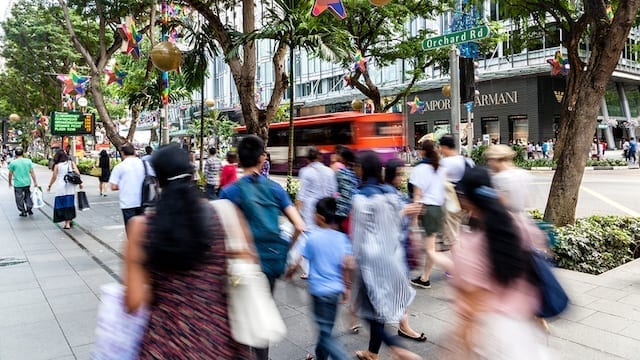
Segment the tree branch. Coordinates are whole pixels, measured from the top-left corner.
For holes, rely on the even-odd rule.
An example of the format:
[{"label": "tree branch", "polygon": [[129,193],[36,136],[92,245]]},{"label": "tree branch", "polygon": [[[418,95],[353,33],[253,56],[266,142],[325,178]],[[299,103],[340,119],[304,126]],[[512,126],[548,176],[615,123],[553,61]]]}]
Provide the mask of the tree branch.
[{"label": "tree branch", "polygon": [[86,48],[80,43],[74,29],[70,19],[69,10],[64,0],[58,0],[62,8],[64,16],[67,29],[69,31],[70,37],[72,42],[76,48],[84,58],[86,62],[91,69],[93,74],[99,74],[99,71],[94,62],[93,58]]}]

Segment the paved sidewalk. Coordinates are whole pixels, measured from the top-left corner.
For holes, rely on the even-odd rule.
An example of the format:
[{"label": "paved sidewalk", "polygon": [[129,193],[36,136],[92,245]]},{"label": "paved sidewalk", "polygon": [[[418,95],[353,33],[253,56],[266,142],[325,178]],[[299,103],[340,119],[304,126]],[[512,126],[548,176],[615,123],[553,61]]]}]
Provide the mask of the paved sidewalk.
[{"label": "paved sidewalk", "polygon": [[[97,179],[83,176],[91,210],[79,212],[73,230],[65,231],[51,221],[52,209],[49,205],[27,218],[19,217],[14,202],[13,192],[6,184],[6,167],[0,170],[0,297],[0,360],[75,359],[88,359],[91,350],[100,285],[119,280],[124,230],[116,192],[104,197],[98,197]],[[557,271],[571,298],[572,306],[564,315],[550,322],[551,334],[549,341],[560,359],[640,359],[640,259],[597,277],[564,270]],[[430,340],[425,343],[406,342],[407,346],[427,359],[447,358],[447,352],[444,348],[454,315],[449,305],[450,292],[441,274],[436,272],[432,279],[433,289],[420,290],[410,309],[410,321],[415,329],[426,334]],[[303,359],[307,352],[313,352],[316,335],[309,300],[303,280],[297,280],[292,283],[277,282],[276,298],[288,327],[287,339],[272,348],[272,360]],[[357,335],[348,334],[343,308],[336,330],[348,351],[366,348],[368,337],[366,330]],[[36,171],[40,185],[46,189],[51,173],[48,169],[38,166]],[[52,204],[54,194],[45,194],[45,202]]]}]

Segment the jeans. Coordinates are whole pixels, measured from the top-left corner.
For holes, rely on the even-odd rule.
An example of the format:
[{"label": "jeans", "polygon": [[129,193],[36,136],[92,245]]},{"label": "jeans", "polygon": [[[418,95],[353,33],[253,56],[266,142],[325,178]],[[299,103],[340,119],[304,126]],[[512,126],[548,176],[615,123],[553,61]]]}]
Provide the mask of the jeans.
[{"label": "jeans", "polygon": [[205,188],[207,197],[210,200],[215,200],[217,199],[216,190],[216,186],[211,184],[206,184]]},{"label": "jeans", "polygon": [[337,308],[341,294],[332,294],[323,296],[312,296],[313,302],[313,308],[315,320],[318,326],[319,331],[317,345],[315,351],[316,359],[321,360],[326,360],[330,358],[336,360],[341,360],[349,358],[344,349],[337,339],[332,336],[332,332],[337,314]]},{"label": "jeans", "polygon": [[133,208],[121,209],[123,216],[125,227],[130,219],[135,216],[140,215],[144,213],[144,209],[141,207],[137,207]]},{"label": "jeans", "polygon": [[16,204],[18,209],[21,213],[25,213],[32,210],[33,204],[31,199],[31,195],[30,186],[24,187],[14,187],[15,199]]}]

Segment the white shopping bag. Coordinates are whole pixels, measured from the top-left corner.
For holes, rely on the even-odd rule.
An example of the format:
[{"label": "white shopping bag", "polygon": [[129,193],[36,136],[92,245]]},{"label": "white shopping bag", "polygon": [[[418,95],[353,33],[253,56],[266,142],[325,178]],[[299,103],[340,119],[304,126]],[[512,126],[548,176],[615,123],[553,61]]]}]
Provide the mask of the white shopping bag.
[{"label": "white shopping bag", "polygon": [[38,187],[33,190],[31,194],[31,198],[33,205],[32,209],[36,209],[41,208],[44,206],[43,195],[42,190]]}]

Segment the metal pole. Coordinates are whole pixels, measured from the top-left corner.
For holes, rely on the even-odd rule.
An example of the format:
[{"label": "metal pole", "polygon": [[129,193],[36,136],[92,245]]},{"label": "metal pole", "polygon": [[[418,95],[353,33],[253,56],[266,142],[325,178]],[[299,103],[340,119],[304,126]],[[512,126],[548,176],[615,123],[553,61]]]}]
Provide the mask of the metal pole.
[{"label": "metal pole", "polygon": [[450,131],[455,140],[456,145],[459,151],[461,150],[460,143],[459,124],[460,126],[460,91],[459,56],[457,46],[454,45],[450,51],[450,78],[451,82],[450,86],[451,96],[451,110]]},{"label": "metal pole", "polygon": [[[288,161],[288,176],[293,176],[293,162],[295,162],[295,158],[294,135],[295,134],[294,127],[294,81],[294,51],[293,44],[290,44],[290,52],[289,56],[290,64],[289,70],[290,74],[289,95],[290,95],[289,128],[289,138]],[[289,182],[287,185],[289,186]]]},{"label": "metal pole", "polygon": [[200,125],[200,139],[199,162],[199,170],[203,172],[203,161],[204,151],[203,153],[204,145],[204,123],[205,119],[204,114],[204,92],[205,80],[204,71],[203,71],[201,91],[201,99],[200,110],[201,114]]},{"label": "metal pole", "polygon": [[470,157],[473,150],[474,139],[475,139],[473,124],[473,118],[474,114],[473,110],[469,110],[468,113],[467,135],[467,156]]}]

